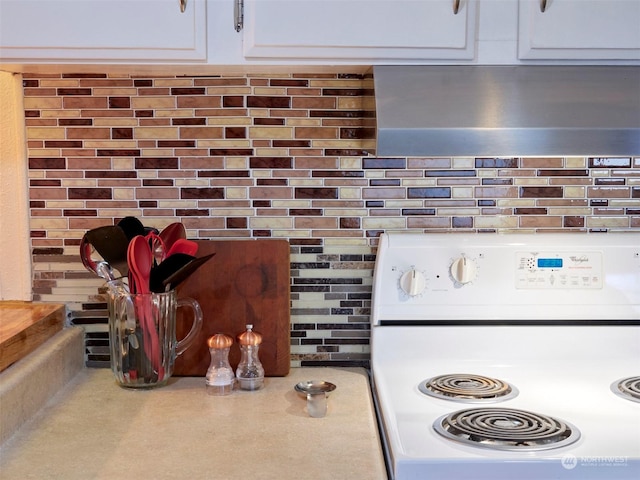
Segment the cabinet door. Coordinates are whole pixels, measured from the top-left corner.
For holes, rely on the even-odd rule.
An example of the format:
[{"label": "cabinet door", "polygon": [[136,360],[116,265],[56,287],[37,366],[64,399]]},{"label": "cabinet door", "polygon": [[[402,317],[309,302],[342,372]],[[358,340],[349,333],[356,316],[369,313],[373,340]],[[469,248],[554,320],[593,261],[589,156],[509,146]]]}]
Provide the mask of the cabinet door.
[{"label": "cabinet door", "polygon": [[158,61],[183,61],[206,60],[206,0],[187,0],[183,13],[178,0],[0,0],[0,61],[109,61],[113,60]]},{"label": "cabinet door", "polygon": [[546,9],[542,13],[543,0],[520,0],[519,21],[519,58],[524,59],[614,60],[640,60],[640,0],[546,0]]},{"label": "cabinet door", "polygon": [[[380,63],[386,60],[457,59],[473,59],[475,52],[475,20],[476,0],[245,0],[244,57],[250,59],[345,60]],[[459,5],[458,13],[454,13],[454,6]]]}]

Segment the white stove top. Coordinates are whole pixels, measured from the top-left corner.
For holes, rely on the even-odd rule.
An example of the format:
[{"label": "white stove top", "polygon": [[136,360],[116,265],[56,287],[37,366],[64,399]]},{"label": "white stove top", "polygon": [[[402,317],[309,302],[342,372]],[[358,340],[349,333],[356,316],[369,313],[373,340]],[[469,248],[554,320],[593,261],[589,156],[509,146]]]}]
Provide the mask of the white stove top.
[{"label": "white stove top", "polygon": [[[587,235],[543,236],[546,241],[533,246],[531,236],[459,235],[410,235],[391,238],[392,248],[378,250],[372,318],[372,372],[392,477],[399,479],[541,479],[550,478],[615,479],[640,478],[640,404],[612,393],[611,385],[622,378],[640,375],[640,236],[629,234],[592,236],[597,240],[586,245]],[[432,428],[437,418],[460,410],[478,407],[519,409],[546,415],[568,422],[580,431],[580,439],[565,447],[533,451],[505,451],[469,446],[444,438]],[[465,403],[431,397],[419,391],[418,386],[428,378],[439,375],[460,373],[488,376],[508,382],[518,389],[517,397],[499,402]],[[587,251],[582,287],[571,283],[567,257],[582,258]],[[451,268],[461,256],[475,261],[471,274],[458,266]],[[550,284],[551,276],[568,278],[563,288]],[[431,252],[416,246],[426,240],[432,243]],[[560,240],[571,245],[560,247]]]}]

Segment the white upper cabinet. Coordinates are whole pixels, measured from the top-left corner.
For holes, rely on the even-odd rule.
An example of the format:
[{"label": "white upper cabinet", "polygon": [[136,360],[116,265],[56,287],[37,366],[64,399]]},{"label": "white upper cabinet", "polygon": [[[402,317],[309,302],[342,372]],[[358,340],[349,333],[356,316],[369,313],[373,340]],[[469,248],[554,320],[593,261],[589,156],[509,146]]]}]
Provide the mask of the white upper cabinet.
[{"label": "white upper cabinet", "polygon": [[520,59],[597,60],[640,60],[640,0],[520,0],[519,17],[518,53]]},{"label": "white upper cabinet", "polygon": [[246,59],[283,59],[303,62],[307,61],[330,60],[380,63],[385,61],[446,60],[472,60],[475,54],[476,0],[244,0],[243,54]]},{"label": "white upper cabinet", "polygon": [[192,66],[196,69],[201,66],[340,65],[413,64],[440,64],[615,63],[640,64],[640,0],[0,0],[0,63],[7,69],[32,64],[65,65],[87,64],[104,65]]},{"label": "white upper cabinet", "polygon": [[77,62],[108,62],[135,61],[144,62],[169,61],[177,63],[184,62],[207,61],[207,21],[205,0],[76,0],[0,0],[0,60],[5,63],[10,61]]}]

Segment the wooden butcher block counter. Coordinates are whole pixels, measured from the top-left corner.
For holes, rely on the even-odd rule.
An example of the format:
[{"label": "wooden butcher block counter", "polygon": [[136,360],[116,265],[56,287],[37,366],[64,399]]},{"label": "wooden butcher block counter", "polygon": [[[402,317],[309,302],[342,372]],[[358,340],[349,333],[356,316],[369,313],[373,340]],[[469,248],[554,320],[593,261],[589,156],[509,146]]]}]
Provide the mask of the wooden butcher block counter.
[{"label": "wooden butcher block counter", "polygon": [[63,328],[65,310],[63,305],[14,301],[1,301],[0,306],[0,371],[4,370],[11,365],[33,351]]}]

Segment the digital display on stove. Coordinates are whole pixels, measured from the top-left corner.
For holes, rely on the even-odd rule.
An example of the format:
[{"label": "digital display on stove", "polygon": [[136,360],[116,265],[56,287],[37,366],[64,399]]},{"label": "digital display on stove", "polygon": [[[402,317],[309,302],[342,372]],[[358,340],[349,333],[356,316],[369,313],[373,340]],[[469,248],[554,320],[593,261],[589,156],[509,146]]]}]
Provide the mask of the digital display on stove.
[{"label": "digital display on stove", "polygon": [[537,260],[537,264],[538,268],[562,268],[563,264],[563,262],[562,258],[538,258]]}]

